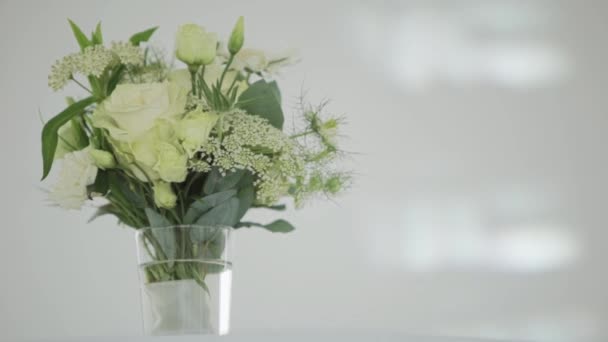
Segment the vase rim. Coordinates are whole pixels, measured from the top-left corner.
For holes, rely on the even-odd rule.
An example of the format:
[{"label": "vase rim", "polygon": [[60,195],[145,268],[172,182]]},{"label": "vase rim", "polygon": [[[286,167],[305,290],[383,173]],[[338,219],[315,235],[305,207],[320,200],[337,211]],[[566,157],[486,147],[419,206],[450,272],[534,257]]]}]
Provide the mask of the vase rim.
[{"label": "vase rim", "polygon": [[210,225],[188,224],[176,224],[178,225],[173,225],[157,227],[143,227],[137,230],[137,232],[142,232],[154,230],[169,229],[174,229],[179,228],[177,229],[193,228],[214,229],[218,229],[230,231],[234,229],[233,227],[225,225]]}]

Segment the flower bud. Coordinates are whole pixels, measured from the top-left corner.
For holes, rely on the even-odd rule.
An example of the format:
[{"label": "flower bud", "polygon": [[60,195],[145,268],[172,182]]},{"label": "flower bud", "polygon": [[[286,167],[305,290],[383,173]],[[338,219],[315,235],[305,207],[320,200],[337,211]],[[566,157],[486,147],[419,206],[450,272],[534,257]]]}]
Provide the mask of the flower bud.
[{"label": "flower bud", "polygon": [[338,176],[332,176],[327,180],[325,184],[325,188],[328,192],[332,194],[336,194],[342,190],[344,185],[344,180],[342,177]]},{"label": "flower bud", "polygon": [[95,165],[99,168],[104,170],[113,168],[117,165],[113,155],[109,152],[102,150],[90,148],[89,154],[94,161]]},{"label": "flower bud", "polygon": [[193,24],[187,24],[181,26],[178,31],[176,39],[176,57],[181,61],[189,65],[208,65],[213,61],[216,55],[217,39],[216,35],[210,32],[206,32],[203,27]]},{"label": "flower bud", "polygon": [[232,55],[236,55],[242,47],[244,43],[244,20],[243,16],[240,16],[235,25],[231,34],[228,45],[228,50]]},{"label": "flower bud", "polygon": [[154,184],[154,199],[155,203],[158,207],[170,209],[176,206],[177,197],[173,191],[170,183],[159,181]]}]

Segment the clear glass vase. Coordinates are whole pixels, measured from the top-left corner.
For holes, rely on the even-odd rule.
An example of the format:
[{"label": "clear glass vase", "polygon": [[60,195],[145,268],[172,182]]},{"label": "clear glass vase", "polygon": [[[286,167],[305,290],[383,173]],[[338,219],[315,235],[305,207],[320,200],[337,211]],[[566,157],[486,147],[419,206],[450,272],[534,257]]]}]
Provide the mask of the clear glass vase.
[{"label": "clear glass vase", "polygon": [[156,228],[144,228],[137,231],[136,236],[139,272],[141,287],[143,326],[145,335],[165,335],[208,334],[223,335],[229,332],[232,272],[230,234],[233,228],[221,226],[203,226],[185,225]]}]

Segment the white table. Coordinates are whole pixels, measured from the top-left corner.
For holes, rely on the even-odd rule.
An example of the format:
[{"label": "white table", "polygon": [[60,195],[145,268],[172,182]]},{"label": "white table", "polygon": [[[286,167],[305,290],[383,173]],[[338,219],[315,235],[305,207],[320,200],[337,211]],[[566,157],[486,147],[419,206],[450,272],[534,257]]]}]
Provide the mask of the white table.
[{"label": "white table", "polygon": [[458,337],[440,337],[397,334],[352,333],[279,333],[275,334],[231,334],[223,337],[201,335],[199,336],[169,336],[155,337],[135,336],[113,337],[97,337],[45,340],[44,342],[74,341],[89,342],[195,342],[208,341],[212,342],[216,341],[223,342],[524,342],[512,340],[498,340]]}]

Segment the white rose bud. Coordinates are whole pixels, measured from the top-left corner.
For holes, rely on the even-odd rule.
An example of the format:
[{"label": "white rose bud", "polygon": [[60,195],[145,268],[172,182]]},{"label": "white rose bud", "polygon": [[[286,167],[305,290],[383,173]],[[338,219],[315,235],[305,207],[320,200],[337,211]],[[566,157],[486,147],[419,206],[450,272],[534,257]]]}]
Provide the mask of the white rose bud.
[{"label": "white rose bud", "polygon": [[179,28],[176,39],[176,57],[183,62],[190,66],[207,65],[213,61],[216,55],[217,37],[215,33],[206,32],[204,28],[195,24],[185,24]]},{"label": "white rose bud", "polygon": [[158,207],[170,209],[176,206],[177,197],[173,191],[170,183],[160,181],[155,183],[153,188],[154,192],[154,199],[155,203]]},{"label": "white rose bud", "polygon": [[96,149],[89,149],[89,154],[97,167],[104,170],[113,168],[117,165],[113,155],[107,151]]}]

